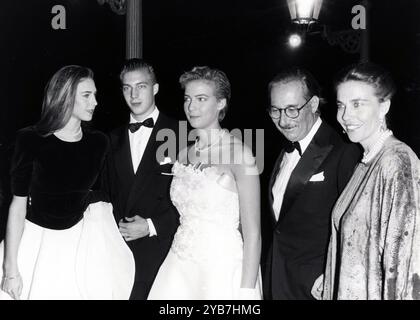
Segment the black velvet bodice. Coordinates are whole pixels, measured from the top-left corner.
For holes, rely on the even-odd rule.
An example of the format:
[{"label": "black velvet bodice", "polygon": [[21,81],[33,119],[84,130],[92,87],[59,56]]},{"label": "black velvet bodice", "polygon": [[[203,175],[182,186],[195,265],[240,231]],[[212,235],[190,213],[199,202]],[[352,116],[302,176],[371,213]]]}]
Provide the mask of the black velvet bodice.
[{"label": "black velvet bodice", "polygon": [[104,163],[106,153],[108,146],[108,140],[105,135],[97,131],[84,130],[82,139],[77,142],[64,142],[52,134],[47,137],[43,137],[37,134],[33,128],[29,127],[21,130],[17,134],[15,150],[11,167],[11,185],[13,194],[17,196],[28,196],[28,204],[27,219],[40,226],[52,229],[66,229],[72,227],[83,217],[83,213],[90,202],[90,191],[95,182]]}]

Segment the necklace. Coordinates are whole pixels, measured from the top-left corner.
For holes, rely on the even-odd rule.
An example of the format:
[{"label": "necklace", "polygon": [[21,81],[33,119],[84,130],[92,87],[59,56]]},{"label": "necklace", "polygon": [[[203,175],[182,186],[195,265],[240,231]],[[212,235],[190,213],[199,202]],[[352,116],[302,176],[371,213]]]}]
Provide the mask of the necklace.
[{"label": "necklace", "polygon": [[223,136],[224,136],[225,132],[223,129],[221,135],[220,133],[218,139],[213,143],[204,147],[200,148],[197,145],[198,139],[196,139],[194,144],[194,148],[196,152],[201,152],[205,151],[209,149],[215,145],[219,143]]},{"label": "necklace", "polygon": [[375,157],[382,147],[386,139],[393,134],[391,130],[387,129],[387,130],[381,133],[381,134],[370,150],[367,153],[366,150],[363,154],[363,158],[362,158],[361,162],[365,164],[369,162]]},{"label": "necklace", "polygon": [[71,135],[67,134],[65,134],[59,130],[59,131],[54,132],[54,136],[55,135],[60,139],[69,142],[69,141],[72,142],[76,140],[80,140],[81,134],[82,136],[82,130],[80,126],[79,129],[76,133],[75,133]]}]

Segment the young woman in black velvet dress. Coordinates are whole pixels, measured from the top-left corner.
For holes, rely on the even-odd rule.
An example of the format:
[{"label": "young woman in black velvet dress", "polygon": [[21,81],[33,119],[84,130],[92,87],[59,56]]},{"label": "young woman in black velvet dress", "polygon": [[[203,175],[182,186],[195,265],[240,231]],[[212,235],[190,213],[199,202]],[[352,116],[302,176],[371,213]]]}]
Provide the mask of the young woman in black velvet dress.
[{"label": "young woman in black velvet dress", "polygon": [[0,274],[2,278],[0,298],[29,299],[128,299],[134,276],[134,261],[131,253],[120,235],[113,217],[111,204],[100,201],[102,197],[94,196],[91,190],[103,165],[108,145],[107,137],[100,132],[82,129],[81,121],[91,121],[96,104],[96,90],[92,70],[79,66],[66,66],[56,72],[47,85],[44,98],[41,119],[36,125],[20,130],[17,135],[15,150],[11,167],[11,184],[13,199],[10,206],[5,240],[0,246],[0,261],[4,258]]}]

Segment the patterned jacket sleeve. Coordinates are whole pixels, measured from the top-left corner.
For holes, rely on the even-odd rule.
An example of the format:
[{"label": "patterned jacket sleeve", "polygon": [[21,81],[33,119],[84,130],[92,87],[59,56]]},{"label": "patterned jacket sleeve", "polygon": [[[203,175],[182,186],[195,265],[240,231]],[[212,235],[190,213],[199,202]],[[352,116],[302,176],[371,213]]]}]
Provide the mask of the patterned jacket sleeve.
[{"label": "patterned jacket sleeve", "polygon": [[391,163],[383,169],[383,189],[381,202],[382,210],[382,232],[384,236],[383,267],[383,298],[387,300],[398,300],[402,299],[407,300],[420,300],[420,223],[419,190],[420,183],[419,172],[419,161],[415,155],[408,154],[400,154],[395,163]]}]

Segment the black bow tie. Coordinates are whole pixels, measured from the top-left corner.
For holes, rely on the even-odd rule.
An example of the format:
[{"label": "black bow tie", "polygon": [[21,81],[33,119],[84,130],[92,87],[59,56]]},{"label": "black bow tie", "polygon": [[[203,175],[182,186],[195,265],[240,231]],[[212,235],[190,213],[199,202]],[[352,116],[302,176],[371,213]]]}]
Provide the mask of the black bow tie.
[{"label": "black bow tie", "polygon": [[151,128],[155,125],[154,124],[153,118],[148,118],[142,122],[130,123],[128,127],[128,128],[132,134],[133,133],[136,132],[142,126],[149,127],[147,128]]},{"label": "black bow tie", "polygon": [[290,142],[286,145],[285,150],[286,152],[290,153],[294,151],[296,149],[301,157],[302,155],[302,151],[299,142]]}]

